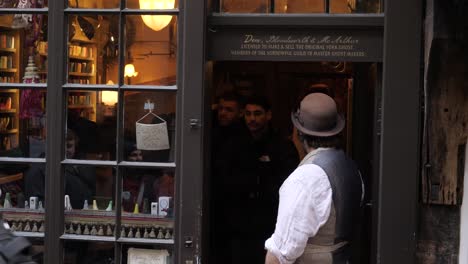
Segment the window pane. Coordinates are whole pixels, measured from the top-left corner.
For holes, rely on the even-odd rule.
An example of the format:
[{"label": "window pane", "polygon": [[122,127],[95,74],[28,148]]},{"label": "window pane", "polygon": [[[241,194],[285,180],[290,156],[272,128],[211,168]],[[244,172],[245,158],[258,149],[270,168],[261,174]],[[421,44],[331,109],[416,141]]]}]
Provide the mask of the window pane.
[{"label": "window pane", "polygon": [[118,16],[91,16],[79,16],[73,15],[69,17],[69,34],[68,55],[68,83],[81,84],[113,84],[118,83],[117,71],[113,70],[118,64],[118,40],[119,36],[118,31],[119,21]]},{"label": "window pane", "polygon": [[[175,141],[175,126],[176,92],[158,92],[136,91],[129,91],[124,93],[124,135],[125,143],[123,159],[129,161],[160,162],[170,162],[174,161]],[[155,108],[150,113],[148,106],[151,106]],[[136,156],[134,152],[140,153]]]},{"label": "window pane", "polygon": [[47,1],[25,1],[3,0],[1,1],[0,2],[0,8],[40,8],[47,7]]},{"label": "window pane", "polygon": [[325,13],[325,0],[275,0],[275,13]]},{"label": "window pane", "polygon": [[156,239],[173,240],[174,235],[173,231],[174,223],[174,171],[170,169],[151,170],[145,169],[128,169],[123,177],[122,188],[122,229],[120,235],[121,238],[133,238]]},{"label": "window pane", "polygon": [[0,200],[1,206],[0,211],[4,220],[8,222],[12,230],[20,234],[33,236],[35,234],[43,233],[45,228],[44,223],[44,201],[45,164],[26,164],[20,165],[16,164],[12,165],[4,164],[0,164]]},{"label": "window pane", "polygon": [[64,241],[64,264],[92,264],[96,263],[101,264],[114,264],[114,244],[106,242],[86,242],[68,241]]},{"label": "window pane", "polygon": [[116,126],[117,122],[116,111],[118,97],[116,91],[101,91],[77,90],[71,90],[67,92],[67,101],[68,105],[67,110],[67,147],[66,158],[71,159],[111,160],[115,160],[116,146]]},{"label": "window pane", "polygon": [[[128,16],[126,22],[127,31],[125,41],[126,50],[124,74],[126,84],[139,85],[154,85],[167,86],[176,84],[176,66],[177,26],[177,17],[164,15],[147,15],[143,16]],[[117,72],[117,66],[110,69]]]},{"label": "window pane", "polygon": [[65,0],[69,7],[74,8],[89,8],[96,9],[119,8],[120,4],[120,0]]},{"label": "window pane", "polygon": [[127,0],[127,7],[133,9],[173,9],[178,7],[179,0]]},{"label": "window pane", "polygon": [[46,98],[46,94],[45,90],[37,89],[0,89],[0,157],[20,157],[45,158],[46,134],[46,115],[45,110]]},{"label": "window pane", "polygon": [[270,8],[270,0],[220,0],[221,5],[221,12],[230,13],[268,13]]},{"label": "window pane", "polygon": [[154,245],[128,245],[122,245],[122,261],[121,263],[125,264],[129,264],[136,263],[135,260],[137,259],[141,261],[141,263],[163,263],[170,264],[174,263],[173,254],[173,250],[170,248],[165,248],[160,246]]},{"label": "window pane", "polygon": [[361,1],[355,0],[330,0],[330,13],[380,13],[380,0],[359,0]]},{"label": "window pane", "polygon": [[47,64],[47,58],[41,55],[41,51],[47,48],[43,44],[47,42],[47,16],[40,14],[19,14],[15,15],[0,15],[0,83],[34,83],[45,82],[46,78]]},{"label": "window pane", "polygon": [[65,234],[84,236],[112,237],[114,233],[115,218],[114,179],[115,170],[110,167],[97,167],[72,165],[64,167],[65,195]]}]

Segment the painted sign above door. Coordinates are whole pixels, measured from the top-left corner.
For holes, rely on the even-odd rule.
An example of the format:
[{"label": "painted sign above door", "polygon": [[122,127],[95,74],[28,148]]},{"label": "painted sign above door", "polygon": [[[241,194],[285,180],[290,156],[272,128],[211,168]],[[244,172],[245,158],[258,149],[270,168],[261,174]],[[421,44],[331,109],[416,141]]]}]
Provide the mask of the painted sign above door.
[{"label": "painted sign above door", "polygon": [[346,31],[342,30],[300,30],[250,29],[246,30],[238,29],[223,28],[218,30],[214,29],[210,29],[208,33],[208,48],[207,52],[209,60],[278,61],[345,61],[368,62],[378,62],[382,61],[383,51],[382,32],[378,30],[373,31],[355,30]]}]

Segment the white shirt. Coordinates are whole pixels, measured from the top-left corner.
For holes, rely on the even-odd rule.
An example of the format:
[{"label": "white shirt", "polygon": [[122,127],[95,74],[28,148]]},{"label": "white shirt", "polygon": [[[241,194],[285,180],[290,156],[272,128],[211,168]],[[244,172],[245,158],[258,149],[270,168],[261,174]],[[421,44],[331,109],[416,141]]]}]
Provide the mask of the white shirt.
[{"label": "white shirt", "polygon": [[321,226],[325,224],[329,217],[332,203],[332,191],[330,183],[324,170],[318,166],[313,164],[305,164],[297,168],[284,182],[279,191],[280,197],[276,226],[274,234],[265,242],[265,248],[278,258],[281,264],[287,264],[294,263],[303,253],[309,238],[315,236]]}]

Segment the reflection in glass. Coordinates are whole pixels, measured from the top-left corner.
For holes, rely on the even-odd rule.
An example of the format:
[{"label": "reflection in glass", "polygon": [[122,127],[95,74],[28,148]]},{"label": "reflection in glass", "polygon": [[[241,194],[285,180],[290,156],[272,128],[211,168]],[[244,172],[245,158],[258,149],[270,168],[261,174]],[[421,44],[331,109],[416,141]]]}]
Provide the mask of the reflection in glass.
[{"label": "reflection in glass", "polygon": [[20,157],[45,158],[46,132],[46,94],[45,90],[37,89],[0,89],[0,157]]},{"label": "reflection in glass", "polygon": [[114,264],[114,244],[107,242],[88,242],[68,241],[64,241],[64,257],[63,264],[75,264],[79,263],[88,264],[94,263],[103,264]]},{"label": "reflection in glass", "polygon": [[44,222],[44,200],[45,164],[16,165],[0,164],[0,210],[2,214],[2,218],[8,223],[13,231],[29,234],[30,233],[43,233],[45,229]]},{"label": "reflection in glass", "polygon": [[325,13],[325,0],[275,0],[275,13]]},{"label": "reflection in glass", "polygon": [[[126,51],[124,72],[126,73],[125,78],[125,83],[133,85],[154,85],[167,86],[176,84],[176,53],[177,41],[176,32],[177,18],[174,16],[168,16],[160,15],[158,16],[151,16],[151,20],[158,21],[161,19],[169,18],[169,24],[158,31],[156,27],[152,28],[145,24],[141,16],[127,16],[126,24],[127,30],[125,41]],[[118,69],[117,65],[109,68],[109,72],[113,72],[117,73]],[[138,71],[138,74],[130,74]]]},{"label": "reflection in glass", "polygon": [[174,170],[170,169],[162,169],[158,170],[150,169],[130,169],[125,172],[122,183],[122,229],[119,237],[130,238],[167,239],[173,239],[174,198]]},{"label": "reflection in glass", "polygon": [[64,233],[74,235],[101,236],[113,236],[115,222],[114,175],[115,170],[110,167],[97,167],[87,166],[71,165],[64,168],[65,194],[64,200],[65,214],[65,228]]},{"label": "reflection in glass", "polygon": [[[123,160],[132,161],[155,162],[169,162],[174,161],[175,137],[175,126],[176,92],[162,92],[130,91],[124,93],[124,143],[125,143]],[[142,154],[136,160],[131,153],[137,150]]]},{"label": "reflection in glass", "polygon": [[381,12],[380,10],[381,0],[330,0],[330,13],[377,13]]},{"label": "reflection in glass", "polygon": [[74,155],[67,154],[66,158],[71,159],[113,160],[115,160],[116,143],[117,107],[118,93],[115,91],[98,91],[100,92],[85,90],[69,90],[67,93],[67,100],[68,104],[67,109],[67,139],[73,140],[76,147]]},{"label": "reflection in glass", "polygon": [[93,15],[83,16],[71,15],[69,18],[69,33],[68,56],[68,83],[79,84],[101,84],[118,83],[117,73],[110,70],[112,65],[114,68],[118,61],[118,37],[119,39],[118,28],[119,20],[118,16],[91,16]]},{"label": "reflection in glass", "polygon": [[100,9],[115,8],[119,8],[120,4],[120,0],[65,0],[65,4],[66,2],[70,8],[81,8]]},{"label": "reflection in glass", "polygon": [[44,33],[47,32],[47,16],[42,14],[17,14],[15,15],[0,15],[0,83],[33,83],[46,82],[47,66],[47,57],[42,55],[47,48],[47,35]]},{"label": "reflection in glass", "polygon": [[268,13],[270,8],[270,0],[220,0],[221,5],[221,12],[230,13]]}]

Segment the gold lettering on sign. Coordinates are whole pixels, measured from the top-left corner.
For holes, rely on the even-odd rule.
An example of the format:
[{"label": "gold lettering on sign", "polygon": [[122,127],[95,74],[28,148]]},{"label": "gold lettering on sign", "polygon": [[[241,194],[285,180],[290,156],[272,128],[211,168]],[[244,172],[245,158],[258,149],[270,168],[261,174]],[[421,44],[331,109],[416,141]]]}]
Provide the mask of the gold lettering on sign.
[{"label": "gold lettering on sign", "polygon": [[368,55],[361,45],[360,40],[352,36],[340,35],[336,36],[328,35],[312,36],[314,35],[265,35],[245,34],[240,42],[238,47],[230,51],[231,56],[270,56],[279,57],[284,56],[291,57],[298,56],[323,57],[344,57],[363,58]]}]

